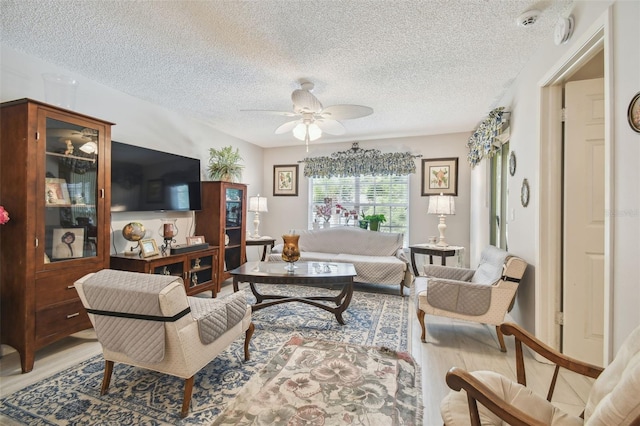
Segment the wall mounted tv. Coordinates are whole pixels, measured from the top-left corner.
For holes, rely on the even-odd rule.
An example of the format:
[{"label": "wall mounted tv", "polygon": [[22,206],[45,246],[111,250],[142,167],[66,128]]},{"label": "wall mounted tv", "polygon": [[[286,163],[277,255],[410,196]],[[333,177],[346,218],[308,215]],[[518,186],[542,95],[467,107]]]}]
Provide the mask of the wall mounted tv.
[{"label": "wall mounted tv", "polygon": [[200,160],[118,142],[112,140],[111,149],[111,212],[136,211],[180,211],[201,210]]}]

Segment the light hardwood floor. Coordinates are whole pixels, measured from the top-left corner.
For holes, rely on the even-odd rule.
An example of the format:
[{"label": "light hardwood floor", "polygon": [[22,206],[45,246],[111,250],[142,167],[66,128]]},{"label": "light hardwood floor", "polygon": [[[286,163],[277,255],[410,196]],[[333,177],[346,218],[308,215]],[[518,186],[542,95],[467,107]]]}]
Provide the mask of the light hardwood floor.
[{"label": "light hardwood floor", "polygon": [[[500,352],[494,327],[439,317],[427,316],[427,343],[420,342],[420,327],[411,302],[409,351],[421,366],[424,412],[424,425],[442,425],[439,409],[440,401],[449,391],[444,379],[447,371],[454,366],[470,370],[490,370],[499,372],[515,380],[514,344],[511,337],[505,336],[508,353]],[[27,374],[21,374],[18,354],[6,346],[2,346],[2,357],[0,361],[0,396],[5,396],[102,352],[92,330],[86,330],[37,351],[34,370]],[[569,413],[579,414],[582,410],[593,380],[568,372],[562,372],[558,380],[553,402]],[[529,386],[544,396],[553,372],[552,366],[538,362],[529,357],[527,361],[527,377]],[[221,294],[232,292],[230,281],[225,283]],[[0,424],[10,424],[9,420],[0,416]],[[388,291],[395,295],[394,288]]]}]

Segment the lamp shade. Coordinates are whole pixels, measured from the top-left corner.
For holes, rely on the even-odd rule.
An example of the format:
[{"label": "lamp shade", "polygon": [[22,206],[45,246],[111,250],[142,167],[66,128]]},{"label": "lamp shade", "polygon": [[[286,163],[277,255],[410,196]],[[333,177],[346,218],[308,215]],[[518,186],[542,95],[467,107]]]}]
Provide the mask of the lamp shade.
[{"label": "lamp shade", "polygon": [[447,215],[455,215],[455,202],[453,196],[446,196],[440,195],[438,196],[430,196],[428,210],[428,214]]},{"label": "lamp shade", "polygon": [[253,212],[268,212],[267,202],[267,198],[265,197],[260,197],[258,194],[257,196],[249,197],[249,202],[248,211]]}]

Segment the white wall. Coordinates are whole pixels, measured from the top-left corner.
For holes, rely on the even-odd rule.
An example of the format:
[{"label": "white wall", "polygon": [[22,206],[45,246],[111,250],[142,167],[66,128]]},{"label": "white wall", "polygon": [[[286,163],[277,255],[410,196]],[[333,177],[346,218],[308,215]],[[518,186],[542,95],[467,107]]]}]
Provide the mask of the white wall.
[{"label": "white wall", "polygon": [[[42,73],[57,73],[76,78],[79,82],[74,110],[80,113],[116,123],[112,128],[112,140],[201,159],[202,176],[208,164],[208,148],[231,145],[239,147],[244,160],[245,168],[242,181],[252,188],[261,187],[262,167],[262,148],[219,132],[203,121],[181,113],[163,108],[92,81],[65,69],[1,45],[0,102],[28,98],[46,102]],[[150,234],[159,244],[163,241],[157,231],[161,223],[160,219],[166,217],[178,217],[178,228],[177,243],[185,243],[186,235],[193,235],[194,215],[190,213],[112,213],[112,252],[122,252],[130,245],[120,234],[125,223],[135,220],[143,223]]]},{"label": "white wall", "polygon": [[[509,197],[509,210],[514,209],[515,219],[508,222],[509,249],[531,264],[519,289],[516,306],[512,314],[513,318],[528,329],[534,331],[535,313],[534,293],[540,201],[538,171],[544,158],[539,158],[540,81],[558,62],[564,55],[576,48],[575,44],[612,4],[613,37],[608,48],[613,51],[613,93],[614,108],[612,112],[613,142],[613,210],[608,212],[613,223],[613,242],[612,323],[614,352],[630,332],[640,324],[640,242],[640,148],[640,135],[631,130],[627,122],[626,112],[630,100],[640,89],[640,50],[637,45],[640,38],[640,1],[600,1],[584,2],[576,2],[573,12],[576,24],[575,33],[566,45],[554,46],[551,34],[539,54],[530,61],[500,103],[512,111],[510,148],[517,153],[517,169],[515,177],[508,177]],[[483,181],[487,176],[480,171],[471,175],[472,211],[483,211],[486,187]],[[471,244],[477,247],[486,243],[482,221],[471,226]],[[520,184],[525,177],[530,181],[531,200],[527,209],[520,205]]]},{"label": "white wall", "polygon": [[[470,220],[469,197],[469,186],[470,168],[466,160],[468,149],[465,145],[471,133],[458,133],[454,134],[406,138],[360,141],[359,146],[363,149],[379,149],[382,153],[391,152],[407,152],[424,157],[415,159],[417,173],[411,176],[410,185],[410,227],[409,244],[426,242],[429,235],[439,235],[437,229],[438,220],[437,216],[426,214],[429,197],[421,197],[421,159],[458,157],[458,195],[456,199],[456,215],[448,216],[446,220],[447,226],[446,235],[448,243],[469,248],[469,226]],[[263,188],[261,194],[267,197],[269,212],[261,216],[261,234],[268,235],[277,238],[281,243],[281,235],[289,229],[308,229],[307,223],[309,199],[309,179],[303,176],[304,163],[299,164],[299,193],[298,197],[284,196],[273,196],[273,165],[295,164],[306,157],[328,156],[334,152],[351,148],[351,143],[324,144],[316,142],[311,144],[309,153],[305,152],[305,147],[297,141],[291,147],[266,149],[264,155]],[[465,264],[469,264],[468,249]],[[249,195],[257,195],[250,190]],[[450,257],[447,262],[453,262]]]}]

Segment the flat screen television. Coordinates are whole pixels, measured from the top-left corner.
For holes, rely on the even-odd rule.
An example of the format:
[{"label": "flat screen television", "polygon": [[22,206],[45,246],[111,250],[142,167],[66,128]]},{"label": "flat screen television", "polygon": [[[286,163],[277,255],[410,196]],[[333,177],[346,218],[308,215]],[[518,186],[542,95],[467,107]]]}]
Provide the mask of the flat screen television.
[{"label": "flat screen television", "polygon": [[118,142],[112,140],[111,147],[111,212],[136,211],[188,211],[201,209],[201,193],[200,160]]}]

